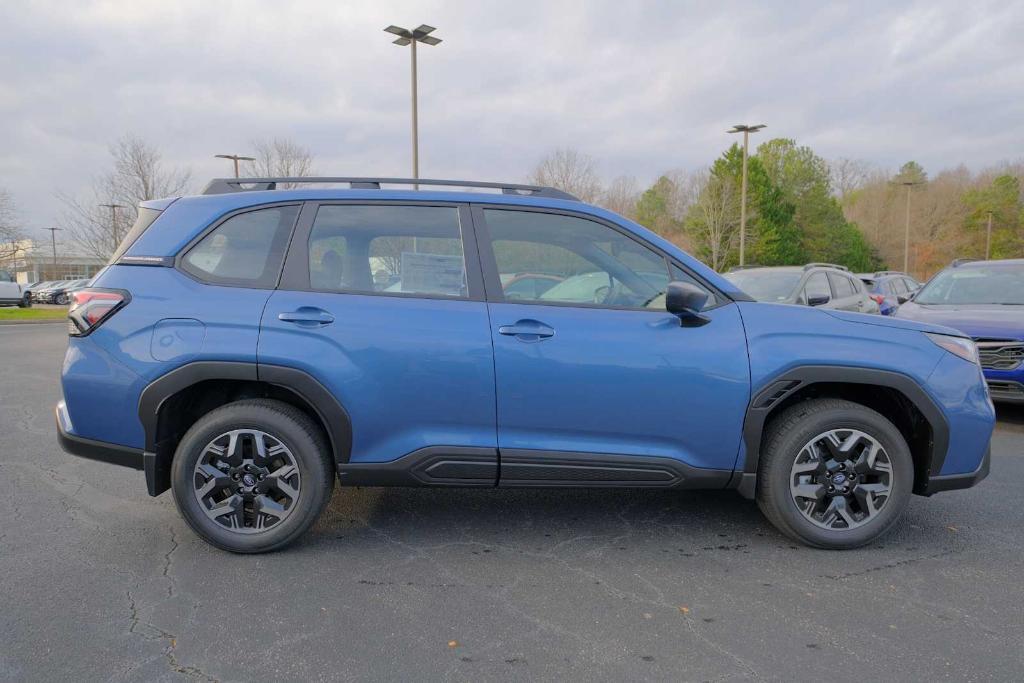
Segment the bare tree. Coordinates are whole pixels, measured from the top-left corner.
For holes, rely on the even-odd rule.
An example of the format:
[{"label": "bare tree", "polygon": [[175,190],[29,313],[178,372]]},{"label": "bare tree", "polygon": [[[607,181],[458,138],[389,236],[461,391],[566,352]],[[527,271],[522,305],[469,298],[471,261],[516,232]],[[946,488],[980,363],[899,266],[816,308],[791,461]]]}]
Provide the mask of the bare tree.
[{"label": "bare tree", "polygon": [[6,189],[0,188],[0,262],[13,258],[22,248],[21,242],[25,239],[25,235],[21,227],[17,225],[16,211],[12,197]]},{"label": "bare tree", "polygon": [[833,190],[840,200],[847,198],[851,193],[863,187],[868,183],[871,172],[871,165],[863,160],[842,157],[829,162],[829,168]]},{"label": "bare tree", "polygon": [[[314,175],[313,167],[314,157],[310,150],[287,138],[274,138],[270,140],[256,140],[251,143],[254,149],[255,161],[246,162],[245,168],[248,175],[259,177],[306,177]],[[293,184],[281,184],[280,189],[286,189]]]},{"label": "bare tree", "polygon": [[602,194],[602,185],[596,170],[596,162],[592,157],[570,148],[558,148],[543,158],[528,177],[531,184],[554,187],[569,193],[588,203],[598,202]]},{"label": "bare tree", "polygon": [[[166,197],[178,196],[185,193],[191,182],[191,172],[186,169],[165,169],[159,150],[135,135],[129,134],[109,146],[114,168],[94,180],[91,192],[85,199],[58,192],[57,198],[64,204],[63,214],[59,222],[70,238],[87,253],[98,258],[107,259],[116,249],[137,217],[140,202]],[[124,207],[114,210],[108,207],[112,204]]]},{"label": "bare tree", "polygon": [[603,207],[633,220],[636,220],[636,213],[637,202],[641,194],[635,177],[629,176],[619,176],[612,181],[603,193],[599,203]]},{"label": "bare tree", "polygon": [[738,240],[740,194],[732,176],[717,176],[705,169],[691,175],[689,186],[693,199],[688,215],[687,231],[704,260],[715,270],[723,270]]}]

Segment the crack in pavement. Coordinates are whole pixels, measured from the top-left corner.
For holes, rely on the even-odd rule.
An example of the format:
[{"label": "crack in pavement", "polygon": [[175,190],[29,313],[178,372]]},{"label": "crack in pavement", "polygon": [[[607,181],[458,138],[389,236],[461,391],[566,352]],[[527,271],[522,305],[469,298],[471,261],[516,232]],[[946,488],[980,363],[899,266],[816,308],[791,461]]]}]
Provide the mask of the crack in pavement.
[{"label": "crack in pavement", "polygon": [[[169,669],[173,672],[197,679],[202,679],[214,683],[220,683],[219,679],[204,672],[197,667],[185,665],[180,662],[176,654],[177,642],[177,636],[160,628],[149,622],[141,621],[137,604],[129,589],[126,593],[129,604],[130,616],[129,634],[151,642],[158,642],[162,641],[166,643],[161,655],[166,659]],[[148,635],[140,630],[140,626],[150,629],[158,635]]]},{"label": "crack in pavement", "polygon": [[164,555],[165,564],[162,571],[162,576],[168,580],[167,592],[169,597],[174,597],[174,588],[175,582],[174,577],[170,575],[170,571],[172,563],[171,556],[178,548],[179,544],[176,538],[174,528],[170,527],[171,540],[172,546],[170,550]]}]

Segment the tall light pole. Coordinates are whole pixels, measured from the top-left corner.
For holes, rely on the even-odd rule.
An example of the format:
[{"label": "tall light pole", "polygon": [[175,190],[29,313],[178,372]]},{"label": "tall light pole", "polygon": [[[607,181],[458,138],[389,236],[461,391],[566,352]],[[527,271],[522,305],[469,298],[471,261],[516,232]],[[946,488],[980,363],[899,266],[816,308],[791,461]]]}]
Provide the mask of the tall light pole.
[{"label": "tall light pole", "polygon": [[99,204],[100,207],[109,208],[111,212],[111,233],[113,244],[112,253],[116,251],[120,241],[118,237],[117,224],[117,210],[121,208],[127,208],[126,206],[114,203],[108,204]]},{"label": "tall light pole", "polygon": [[993,211],[988,211],[986,242],[985,260],[989,260],[991,257],[991,239],[992,227]]},{"label": "tall light pole", "polygon": [[411,31],[394,25],[389,26],[383,30],[397,36],[393,43],[400,46],[411,46],[411,92],[412,114],[412,144],[413,178],[419,179],[418,150],[418,107],[417,84],[417,43],[423,43],[430,46],[440,44],[441,39],[428,35],[437,29],[428,25],[424,24]]},{"label": "tall light pole", "polygon": [[924,181],[911,181],[898,181],[893,184],[904,185],[907,189],[905,215],[905,235],[903,272],[909,273],[909,258],[910,226],[910,202],[911,190],[913,186],[924,184]]},{"label": "tall light pole", "polygon": [[755,133],[761,129],[766,128],[765,124],[748,125],[744,124],[738,124],[726,133],[743,133],[743,150],[741,196],[740,252],[739,255],[739,266],[745,265],[746,218],[747,196],[747,180],[749,137],[749,133]]},{"label": "tall light pole", "polygon": [[56,247],[55,238],[55,232],[63,230],[57,227],[50,227],[45,229],[51,232],[51,237],[52,255],[54,271],[54,276],[56,279],[57,263]]},{"label": "tall light pole", "polygon": [[221,154],[217,154],[213,157],[232,160],[234,163],[234,177],[239,179],[239,161],[255,161],[255,158],[237,155]]}]

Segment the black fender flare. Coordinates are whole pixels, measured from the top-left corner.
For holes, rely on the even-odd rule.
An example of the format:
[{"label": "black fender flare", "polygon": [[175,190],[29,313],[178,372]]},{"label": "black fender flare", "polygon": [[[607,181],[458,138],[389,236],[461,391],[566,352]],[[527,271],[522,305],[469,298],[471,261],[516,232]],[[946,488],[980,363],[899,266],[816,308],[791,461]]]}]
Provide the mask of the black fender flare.
[{"label": "black fender flare", "polygon": [[169,471],[173,452],[158,440],[158,425],[161,408],[168,399],[183,390],[200,382],[212,380],[234,380],[263,382],[286,389],[305,401],[317,414],[326,431],[336,465],[348,462],[352,446],[351,420],[347,412],[327,388],[307,372],[292,367],[233,361],[194,361],[177,367],[151,382],[141,393],[138,405],[138,413],[145,435],[144,468],[150,495],[158,495],[169,487]]},{"label": "black fender flare", "polygon": [[896,390],[912,403],[930,424],[932,436],[928,460],[924,469],[924,480],[918,488],[918,492],[927,493],[927,482],[941,469],[947,454],[949,439],[949,427],[945,417],[935,402],[915,379],[902,373],[879,369],[849,366],[828,366],[808,365],[790,369],[765,382],[762,389],[755,394],[748,405],[744,421],[743,432],[746,459],[737,470],[730,485],[738,489],[742,496],[754,498],[761,441],[765,424],[774,409],[795,392],[809,385],[824,383],[854,384],[880,386]]}]

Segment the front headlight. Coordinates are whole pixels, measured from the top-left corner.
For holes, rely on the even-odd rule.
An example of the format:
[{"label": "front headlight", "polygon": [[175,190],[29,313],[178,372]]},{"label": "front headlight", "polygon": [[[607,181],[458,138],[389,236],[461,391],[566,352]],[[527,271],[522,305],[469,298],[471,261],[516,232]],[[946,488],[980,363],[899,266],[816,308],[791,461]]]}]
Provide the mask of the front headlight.
[{"label": "front headlight", "polygon": [[966,338],[934,333],[925,333],[925,335],[934,343],[949,352],[969,362],[980,365],[980,359],[978,353],[977,347],[974,341]]}]

